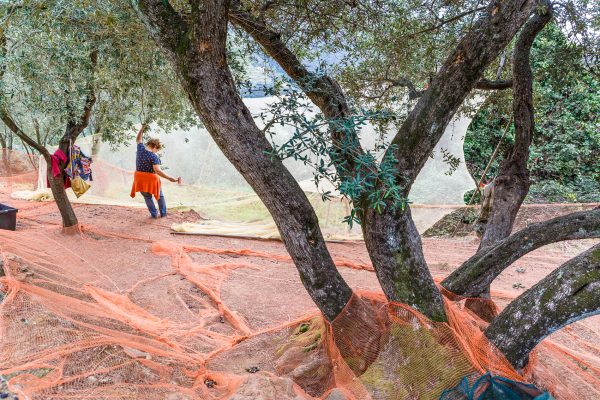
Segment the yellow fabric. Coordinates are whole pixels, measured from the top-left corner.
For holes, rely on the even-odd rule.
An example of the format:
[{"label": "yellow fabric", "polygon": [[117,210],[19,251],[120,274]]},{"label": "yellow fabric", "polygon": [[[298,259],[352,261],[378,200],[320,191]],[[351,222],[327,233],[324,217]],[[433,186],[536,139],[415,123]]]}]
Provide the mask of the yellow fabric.
[{"label": "yellow fabric", "polygon": [[71,187],[77,198],[81,197],[90,187],[91,186],[80,177],[78,176],[71,181]]}]

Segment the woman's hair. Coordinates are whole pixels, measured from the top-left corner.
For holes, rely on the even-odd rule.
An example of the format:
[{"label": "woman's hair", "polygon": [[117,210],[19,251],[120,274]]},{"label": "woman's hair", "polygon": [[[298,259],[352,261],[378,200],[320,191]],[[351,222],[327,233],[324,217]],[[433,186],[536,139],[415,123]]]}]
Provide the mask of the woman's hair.
[{"label": "woman's hair", "polygon": [[163,145],[158,138],[154,138],[147,140],[146,145],[149,147],[156,148],[154,149],[161,150],[163,147]]}]

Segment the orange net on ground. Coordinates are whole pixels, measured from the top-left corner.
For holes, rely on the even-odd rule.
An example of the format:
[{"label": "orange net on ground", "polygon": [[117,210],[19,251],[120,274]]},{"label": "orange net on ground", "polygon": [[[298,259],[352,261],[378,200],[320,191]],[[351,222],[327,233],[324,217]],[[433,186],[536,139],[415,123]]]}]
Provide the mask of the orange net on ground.
[{"label": "orange net on ground", "polygon": [[16,190],[31,190],[35,189],[37,182],[38,165],[39,157],[35,155],[24,152],[4,148],[0,148],[0,190],[9,193]]},{"label": "orange net on ground", "polygon": [[[158,238],[119,230],[86,226],[76,235],[66,235],[43,219],[50,209],[44,205],[37,207],[20,207],[19,220],[26,225],[14,232],[0,230],[0,249],[5,276],[0,279],[0,291],[6,296],[0,304],[0,374],[9,379],[9,388],[23,399],[233,399],[237,400],[272,399],[435,399],[445,390],[455,386],[465,376],[474,378],[487,371],[518,381],[532,382],[561,399],[600,398],[600,351],[597,334],[575,324],[541,343],[526,371],[520,375],[484,338],[485,323],[464,307],[465,299],[455,298],[444,300],[450,323],[434,323],[406,305],[386,302],[381,293],[359,290],[331,325],[308,307],[276,321],[268,313],[292,307],[305,295],[289,258],[283,251],[252,248],[248,242],[226,240],[219,246],[208,246],[189,237]],[[335,261],[341,270],[361,274],[359,279],[373,279],[372,267],[365,262],[339,257]],[[255,282],[268,279],[288,290],[268,294]],[[263,304],[260,314],[242,312],[249,301]],[[236,295],[241,288],[229,285],[234,276],[242,280],[245,293]]]}]

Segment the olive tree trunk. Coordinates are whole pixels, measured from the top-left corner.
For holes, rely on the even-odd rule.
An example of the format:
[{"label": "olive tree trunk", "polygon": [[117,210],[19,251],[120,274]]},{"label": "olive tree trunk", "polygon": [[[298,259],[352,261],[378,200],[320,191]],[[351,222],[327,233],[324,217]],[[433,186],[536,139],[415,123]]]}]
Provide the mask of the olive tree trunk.
[{"label": "olive tree trunk", "polygon": [[78,225],[78,220],[71,203],[68,198],[67,193],[64,187],[64,182],[65,176],[64,169],[64,165],[60,166],[61,170],[60,175],[56,177],[53,176],[52,171],[52,162],[47,160],[47,175],[53,197],[61,216],[63,227],[68,228]]},{"label": "olive tree trunk", "polygon": [[524,26],[515,45],[513,65],[513,110],[515,134],[515,143],[512,150],[508,156],[501,164],[498,175],[494,180],[494,188],[491,212],[480,243],[479,250],[485,249],[510,235],[518,211],[529,190],[530,184],[528,165],[529,149],[534,133],[534,122],[533,91],[532,87],[533,77],[530,64],[530,50],[537,35],[552,18],[551,4],[547,3],[539,8],[536,13]]},{"label": "olive tree trunk", "polygon": [[568,240],[595,238],[600,237],[600,207],[591,210],[573,213],[535,224],[519,231],[491,247],[477,253],[465,262],[441,283],[444,288],[458,295],[469,297],[476,297],[486,292],[495,278],[514,262],[528,253],[548,244]]},{"label": "olive tree trunk", "polygon": [[352,291],[337,270],[327,249],[313,208],[299,185],[281,161],[266,153],[272,152],[271,145],[255,123],[250,113],[240,98],[226,60],[226,43],[229,1],[223,0],[209,0],[201,2],[191,2],[191,15],[187,21],[164,0],[141,0],[132,2],[147,29],[174,67],[191,103],[220,149],[251,186],[270,212],[277,226],[284,244],[299,271],[301,280],[314,301],[328,320],[332,320],[339,314],[351,297]]},{"label": "olive tree trunk", "polygon": [[[413,183],[445,130],[449,122],[468,94],[477,84],[486,68],[501,52],[532,13],[536,3],[532,1],[510,2],[492,1],[476,24],[460,41],[454,50],[446,60],[400,128],[387,152],[397,163],[397,182],[407,197]],[[445,320],[441,296],[434,284],[424,258],[420,239],[412,221],[409,208],[398,209],[389,203],[381,214],[369,209],[364,212],[363,231],[371,257],[379,270],[379,276],[394,279],[393,283],[384,283],[389,289],[386,294],[390,300],[416,304],[418,309],[434,320]],[[422,304],[430,304],[424,310]]]},{"label": "olive tree trunk", "polygon": [[[52,173],[52,163],[51,156],[47,149],[38,143],[20,129],[11,116],[7,114],[5,110],[0,110],[0,119],[22,140],[40,153],[44,158],[47,165],[47,174],[48,180],[54,198],[61,215],[63,227],[67,228],[78,225],[78,221],[64,187],[64,170],[66,163],[59,164],[60,176],[54,177]],[[68,143],[66,149],[68,155]]]},{"label": "olive tree trunk", "polygon": [[529,354],[534,347],[547,336],[561,328],[580,319],[600,313],[600,243],[564,264],[508,305],[496,318],[484,333],[488,339],[502,352],[515,368],[523,368],[527,363]]},{"label": "olive tree trunk", "polygon": [[[0,118],[11,131],[25,143],[38,151],[44,157],[48,167],[48,179],[52,193],[58,208],[61,215],[63,227],[67,228],[79,225],[78,221],[72,206],[68,198],[63,184],[65,175],[64,170],[68,161],[60,163],[59,167],[60,171],[60,176],[54,177],[52,173],[52,167],[51,156],[43,144],[39,143],[21,129],[14,120],[7,109],[5,103],[0,106]],[[79,117],[72,117],[68,120],[65,132],[59,143],[59,149],[68,155],[70,144],[74,142],[87,126],[90,118],[93,106],[96,100],[92,78],[88,83],[88,92],[85,102],[82,115]],[[0,55],[6,55],[6,39],[3,32],[0,32]],[[97,50],[92,50],[90,57],[91,68],[93,73],[97,64]],[[3,79],[5,70],[0,68],[0,80]]]},{"label": "olive tree trunk", "polygon": [[10,166],[8,157],[8,153],[7,144],[5,139],[3,135],[0,132],[0,148],[2,148],[2,161],[4,168],[7,172],[10,170]]}]

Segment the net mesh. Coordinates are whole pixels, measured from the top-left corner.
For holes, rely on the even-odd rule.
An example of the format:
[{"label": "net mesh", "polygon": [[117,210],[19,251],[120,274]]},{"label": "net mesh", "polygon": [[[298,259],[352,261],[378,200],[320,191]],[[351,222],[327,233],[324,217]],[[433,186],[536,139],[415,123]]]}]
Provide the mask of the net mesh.
[{"label": "net mesh", "polygon": [[[488,372],[518,382],[530,382],[562,399],[600,398],[600,336],[594,328],[578,322],[549,337],[535,350],[526,371],[516,372],[482,334],[487,324],[464,307],[465,299],[444,293],[449,323],[434,323],[406,305],[386,302],[379,290],[371,265],[342,247],[333,260],[355,289],[355,295],[333,323],[328,323],[316,311],[300,283],[289,256],[276,244],[268,243],[256,248],[247,241],[210,239],[175,235],[165,238],[164,229],[172,226],[139,219],[144,200],[127,198],[132,179],[130,150],[120,155],[104,147],[94,161],[92,189],[77,201],[108,206],[88,208],[78,203],[74,208],[84,223],[81,231],[67,236],[60,228],[56,205],[43,196],[44,163],[24,153],[6,151],[8,163],[0,169],[0,197],[19,208],[17,232],[0,231],[0,247],[3,276],[0,281],[0,374],[8,379],[8,388],[22,399],[258,399],[435,399],[467,379],[470,384]],[[244,236],[276,237],[274,226],[256,196],[211,168],[214,149],[203,155],[205,171],[191,185],[164,184],[167,200],[171,205],[197,210],[191,226],[181,231]],[[349,206],[341,200],[323,203],[318,193],[308,192],[329,238],[359,238],[339,222]],[[425,218],[435,219],[453,206],[421,205]],[[493,297],[501,305],[515,297],[515,292],[492,292]],[[174,228],[187,224],[183,219]]]},{"label": "net mesh", "polygon": [[[466,299],[444,294],[449,323],[435,323],[406,305],[386,302],[380,291],[359,289],[337,319],[330,324],[312,309],[288,255],[275,243],[254,249],[249,241],[213,240],[210,246],[201,238],[147,234],[147,225],[134,230],[112,225],[118,217],[106,218],[106,225],[83,225],[80,233],[66,235],[49,215],[57,212],[52,203],[19,202],[19,228],[16,232],[0,231],[0,248],[5,276],[0,279],[1,291],[5,297],[0,306],[0,374],[8,378],[9,388],[22,399],[291,399],[436,399],[466,378],[470,383],[488,372],[516,382],[533,383],[561,399],[594,398],[600,396],[600,351],[597,332],[577,323],[545,340],[534,353],[526,370],[517,373],[481,333],[487,324],[463,306]],[[371,265],[355,257],[335,257],[336,264],[355,287],[375,280]],[[17,180],[3,187],[3,198],[20,183],[22,173]],[[514,297],[514,293],[491,293],[501,302]],[[273,310],[290,313],[271,319]],[[270,284],[276,292],[269,292],[261,281]],[[90,215],[90,221],[102,215]]]}]

